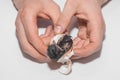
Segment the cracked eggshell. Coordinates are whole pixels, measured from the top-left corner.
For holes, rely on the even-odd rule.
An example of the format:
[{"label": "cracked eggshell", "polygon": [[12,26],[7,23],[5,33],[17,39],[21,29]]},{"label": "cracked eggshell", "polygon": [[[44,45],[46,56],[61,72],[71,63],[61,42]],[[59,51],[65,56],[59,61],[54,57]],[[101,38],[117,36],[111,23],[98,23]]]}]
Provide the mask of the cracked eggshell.
[{"label": "cracked eggshell", "polygon": [[57,34],[59,35],[55,35],[50,42],[50,45],[54,43],[53,42],[54,40],[56,44],[57,43],[59,39],[65,35],[66,34]]},{"label": "cracked eggshell", "polygon": [[[57,62],[64,63],[70,58],[74,55],[74,53],[72,49],[74,48],[72,46],[70,50],[68,50],[60,59],[59,58]],[[57,43],[59,39],[65,35],[66,34],[59,34],[55,36],[54,36],[51,41],[50,44],[50,45],[54,43],[53,42],[54,40],[56,44]]]}]

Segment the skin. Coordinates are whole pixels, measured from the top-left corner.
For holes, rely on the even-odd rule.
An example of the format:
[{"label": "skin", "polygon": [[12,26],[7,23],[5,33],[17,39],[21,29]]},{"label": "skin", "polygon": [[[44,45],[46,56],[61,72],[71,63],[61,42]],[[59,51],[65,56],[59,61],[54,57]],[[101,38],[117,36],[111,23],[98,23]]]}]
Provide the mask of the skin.
[{"label": "skin", "polygon": [[[45,34],[44,34],[40,36],[38,35],[37,18],[38,17],[45,19],[49,19],[52,20],[52,21],[55,25],[57,21],[60,14],[60,10],[57,4],[55,3],[51,0],[13,0],[14,3],[18,11],[18,14],[16,20],[16,34],[19,42],[21,46],[23,52],[29,55],[34,58],[40,62],[49,62],[50,60],[47,56],[47,49],[49,42],[54,35],[54,33],[51,26],[47,26],[47,28]],[[49,3],[49,7],[48,5]]]},{"label": "skin", "polygon": [[[105,3],[107,1],[105,0],[67,0],[63,12],[60,12],[60,9],[58,5],[51,0],[13,0],[14,4],[18,11],[18,14],[16,20],[16,31],[17,37],[23,51],[24,52],[34,58],[40,62],[49,62],[50,60],[47,56],[47,51],[48,45],[51,39],[54,35],[54,33],[55,31],[55,34],[64,33],[68,27],[68,23],[69,24],[72,17],[75,16],[80,20],[85,20],[85,21],[87,25],[81,25],[77,28],[79,29],[78,36],[75,38],[73,43],[74,43],[73,49],[75,53],[75,55],[71,58],[74,59],[78,59],[82,57],[86,57],[92,54],[100,49],[102,44],[103,37],[105,33],[105,24],[102,16],[101,9],[101,5]],[[37,17],[42,17],[40,18],[48,19],[52,20],[53,23],[55,27],[54,31],[53,31],[52,27],[50,26],[47,27],[45,34],[44,34],[40,36],[38,34],[37,21]],[[55,26],[56,24],[59,26]]]},{"label": "skin", "polygon": [[79,29],[77,37],[74,40],[74,44],[73,48],[75,55],[71,58],[74,59],[80,59],[82,57],[86,57],[91,55],[99,50],[100,50],[102,43],[105,32],[105,25],[102,14],[101,9],[102,4],[106,3],[105,2],[104,0],[99,1],[95,0],[67,0],[66,4],[65,5],[64,9],[58,20],[57,25],[59,25],[55,27],[55,30],[56,34],[62,33],[66,31],[69,27],[68,26],[70,23],[72,17],[75,16],[79,19],[79,23],[82,22],[82,25],[79,25],[78,29]]}]

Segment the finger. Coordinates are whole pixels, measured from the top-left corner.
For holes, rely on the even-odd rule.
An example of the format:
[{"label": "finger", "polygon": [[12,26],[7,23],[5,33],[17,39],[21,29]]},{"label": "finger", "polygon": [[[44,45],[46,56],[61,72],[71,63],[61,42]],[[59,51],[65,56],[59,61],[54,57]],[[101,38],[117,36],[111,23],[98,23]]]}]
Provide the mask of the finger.
[{"label": "finger", "polygon": [[78,59],[82,57],[86,57],[91,55],[97,51],[101,48],[100,45],[98,46],[94,43],[90,43],[90,44],[84,47],[80,48],[75,48],[74,50],[76,58],[78,58]]},{"label": "finger", "polygon": [[47,62],[50,60],[48,59],[44,56],[41,55],[29,44],[27,40],[23,26],[19,17],[17,17],[16,22],[16,31],[17,37],[21,46],[21,47],[23,51],[23,52],[27,53],[27,54],[41,62]]},{"label": "finger", "polygon": [[38,13],[38,16],[45,19],[49,19],[51,18],[47,15],[41,12],[42,13]]},{"label": "finger", "polygon": [[51,26],[47,26],[47,27],[44,34],[39,36],[41,36],[41,38],[49,36],[52,34],[52,26],[50,25]]},{"label": "finger", "polygon": [[50,36],[51,35],[53,30],[52,31],[52,26],[48,26],[45,32],[45,35]]},{"label": "finger", "polygon": [[80,48],[82,48],[84,44],[85,40],[79,40],[77,44],[73,46],[73,49]]},{"label": "finger", "polygon": [[[93,33],[92,32],[90,32],[90,40],[87,40],[84,43],[82,48],[74,48],[74,51],[77,59],[81,58],[81,57],[86,57],[91,55],[96,52],[101,48],[102,42],[101,40],[102,40],[100,35],[96,35],[97,33],[96,34],[92,34],[95,33],[96,31],[95,32],[93,31]],[[99,33],[98,33],[99,34]]]},{"label": "finger", "polygon": [[54,30],[56,34],[63,33],[66,31],[69,24],[71,20],[74,15],[76,10],[76,6],[74,5],[70,5],[70,4],[68,1],[65,5],[65,6],[62,13],[61,14],[57,22],[57,27],[56,25]]},{"label": "finger", "polygon": [[98,13],[94,13],[90,12],[88,16],[87,28],[87,32],[89,40],[88,43],[86,42],[85,46],[80,49],[80,48],[73,49],[75,50],[73,51],[77,54],[75,55],[78,55],[78,59],[80,57],[86,57],[91,55],[99,50],[100,50],[101,46],[102,46],[102,42],[105,31],[105,25],[102,15],[101,10],[97,10],[99,11],[95,11]]},{"label": "finger", "polygon": [[83,47],[87,46],[89,43],[90,42],[89,39],[86,39],[84,42]]},{"label": "finger", "polygon": [[98,25],[94,25],[90,23],[89,24],[88,28],[89,27],[97,26],[92,29],[91,28],[89,32],[90,36],[89,34],[89,40],[85,42],[87,43],[83,45],[85,45],[85,46],[81,48],[78,48],[74,49],[74,51],[78,57],[77,58],[90,56],[91,55],[99,50],[100,50],[100,49],[102,45],[102,41],[104,32],[103,33],[104,29],[99,29],[103,26],[101,25],[102,26]]},{"label": "finger", "polygon": [[53,2],[49,4],[50,7],[49,8],[47,4],[47,7],[44,8],[46,9],[42,12],[47,15],[48,15],[53,22],[54,26],[55,25],[60,15],[61,11],[60,12],[60,7],[54,2]]},{"label": "finger", "polygon": [[46,30],[45,34],[41,35],[40,37],[41,37],[43,42],[45,43],[43,44],[49,45],[51,40],[54,36],[54,33],[52,29],[52,26],[48,26]]},{"label": "finger", "polygon": [[81,39],[77,37],[73,40],[73,46],[76,46],[79,42],[80,40],[81,42]]},{"label": "finger", "polygon": [[30,44],[32,44],[33,47],[37,49],[35,50],[37,50],[44,55],[47,56],[47,47],[43,42],[41,39],[40,37],[39,39],[37,24],[37,10],[36,13],[34,9],[34,12],[30,9],[26,10],[23,10],[23,11],[20,16],[21,18],[21,20],[23,24],[27,39]]},{"label": "finger", "polygon": [[84,40],[87,38],[87,30],[86,26],[79,26],[79,28],[78,37],[79,37]]},{"label": "finger", "polygon": [[[73,49],[73,50],[78,49],[80,49],[88,45],[89,43],[89,39],[85,39],[87,40],[81,40],[77,43],[78,44],[74,46]],[[75,55],[73,55],[71,59],[78,59],[82,57],[80,54],[75,53]]]}]

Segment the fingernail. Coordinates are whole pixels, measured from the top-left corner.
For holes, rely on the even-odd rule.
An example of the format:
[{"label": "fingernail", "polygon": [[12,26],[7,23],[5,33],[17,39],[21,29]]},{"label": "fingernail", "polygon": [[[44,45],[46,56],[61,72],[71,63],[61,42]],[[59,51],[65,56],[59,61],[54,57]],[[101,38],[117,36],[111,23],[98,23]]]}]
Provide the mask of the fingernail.
[{"label": "fingernail", "polygon": [[55,29],[55,33],[57,34],[61,33],[62,27],[61,26],[57,26]]}]

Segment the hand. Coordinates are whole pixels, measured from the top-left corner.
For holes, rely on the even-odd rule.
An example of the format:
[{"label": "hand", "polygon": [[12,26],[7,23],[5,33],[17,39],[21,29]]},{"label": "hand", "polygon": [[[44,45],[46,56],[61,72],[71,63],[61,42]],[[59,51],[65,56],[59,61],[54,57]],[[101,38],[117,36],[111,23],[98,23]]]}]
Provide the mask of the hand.
[{"label": "hand", "polygon": [[75,54],[72,59],[78,59],[82,57],[86,57],[94,53],[100,49],[102,44],[102,42],[105,32],[105,25],[101,11],[101,5],[102,1],[101,4],[99,1],[95,0],[67,0],[67,2],[66,3],[63,11],[59,18],[58,22],[57,23],[58,26],[55,27],[55,31],[58,35],[58,33],[62,33],[66,31],[70,22],[72,17],[75,16],[78,18],[80,24],[78,28],[79,29],[78,36],[75,38],[73,43],[74,43],[73,49],[75,53]]},{"label": "hand", "polygon": [[52,27],[49,26],[47,29],[45,34],[41,36],[38,35],[37,18],[40,17],[46,19],[50,19],[55,24],[58,18],[60,13],[60,9],[59,9],[58,5],[57,5],[51,0],[14,0],[15,5],[18,10],[18,14],[16,20],[16,33],[20,44],[23,51],[24,52],[36,59],[40,61],[41,62],[49,62],[50,60],[47,56],[47,43],[48,43],[50,39],[53,35]]}]

